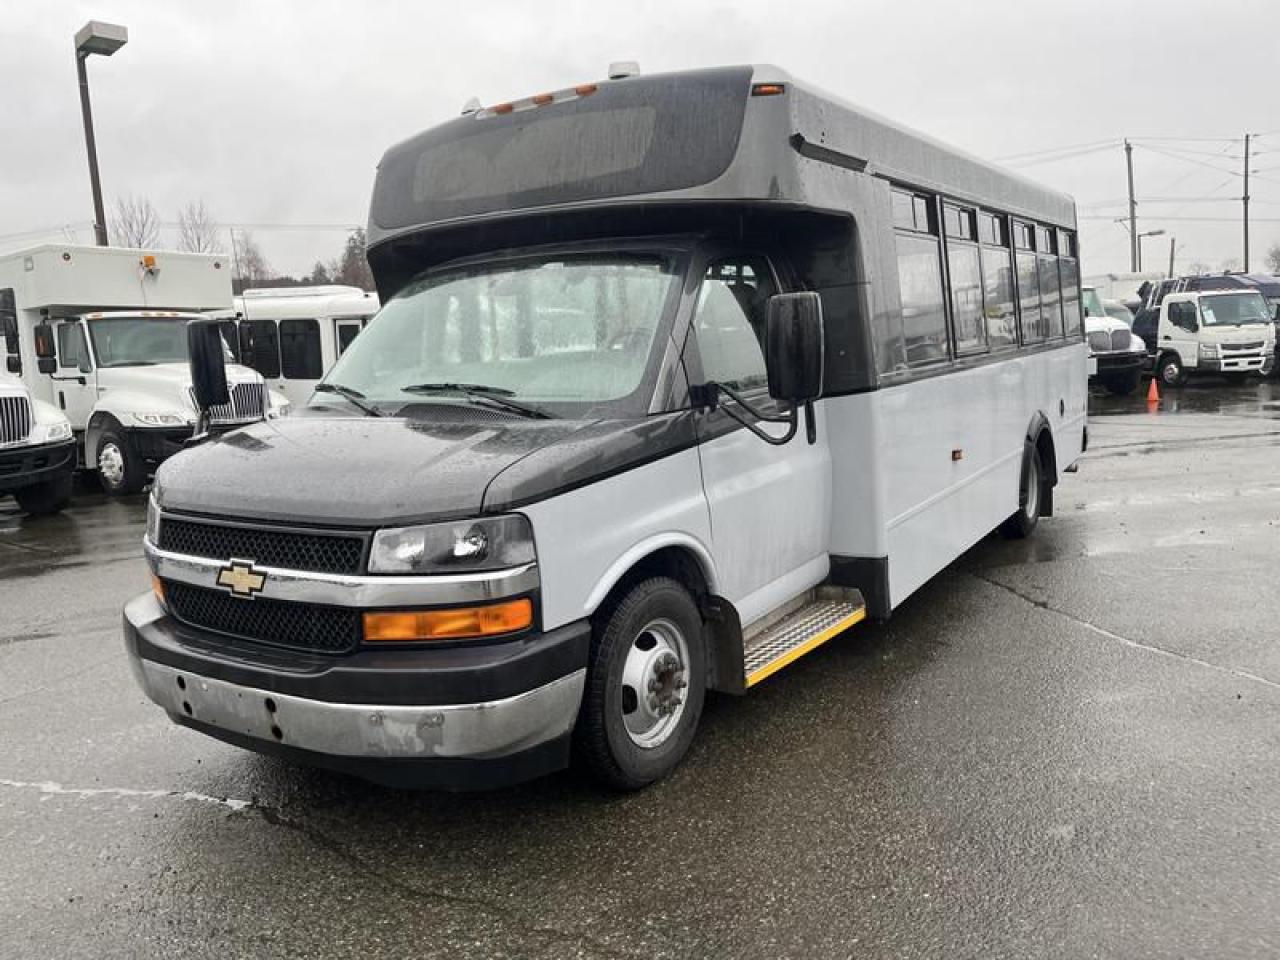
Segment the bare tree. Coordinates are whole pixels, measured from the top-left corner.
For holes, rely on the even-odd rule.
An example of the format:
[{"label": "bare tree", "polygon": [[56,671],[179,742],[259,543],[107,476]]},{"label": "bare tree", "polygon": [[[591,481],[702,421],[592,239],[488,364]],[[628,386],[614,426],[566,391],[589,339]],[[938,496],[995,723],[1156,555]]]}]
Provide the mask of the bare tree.
[{"label": "bare tree", "polygon": [[1228,258],[1222,262],[1220,270],[1224,272],[1236,272],[1240,271],[1242,267],[1242,261],[1238,258]]},{"label": "bare tree", "polygon": [[159,240],[159,218],[154,206],[148,198],[129,195],[116,198],[114,215],[111,224],[111,231],[116,244],[123,247],[144,248],[156,246]]},{"label": "bare tree", "polygon": [[1280,274],[1280,242],[1272,244],[1267,251],[1265,257],[1265,262],[1268,270],[1273,274]]},{"label": "bare tree", "polygon": [[264,285],[272,276],[271,268],[252,234],[245,230],[231,230],[231,237],[235,286],[239,292],[245,289]]},{"label": "bare tree", "polygon": [[1197,276],[1202,276],[1211,272],[1211,266],[1203,261],[1194,261],[1187,266],[1186,275]]},{"label": "bare tree", "polygon": [[178,229],[178,249],[185,251],[199,253],[208,253],[221,252],[221,245],[218,239],[219,226],[211,211],[206,206],[203,200],[190,202],[179,211],[177,223]]}]

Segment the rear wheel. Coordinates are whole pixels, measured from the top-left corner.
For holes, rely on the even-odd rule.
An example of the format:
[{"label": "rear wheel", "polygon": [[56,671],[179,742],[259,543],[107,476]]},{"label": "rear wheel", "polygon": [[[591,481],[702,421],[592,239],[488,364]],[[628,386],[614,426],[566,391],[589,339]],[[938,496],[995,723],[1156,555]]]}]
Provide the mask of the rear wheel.
[{"label": "rear wheel", "polygon": [[1024,458],[1019,495],[1019,509],[1001,524],[1000,531],[1007,539],[1026,539],[1035,529],[1040,517],[1043,498],[1045,477],[1042,457],[1038,444],[1032,446]]},{"label": "rear wheel", "polygon": [[146,465],[133,451],[125,436],[117,429],[106,429],[99,439],[96,461],[97,472],[104,491],[109,495],[118,496],[136,493],[141,490],[146,480]]},{"label": "rear wheel", "polygon": [[70,501],[72,489],[72,474],[66,473],[38,485],[17,490],[13,494],[19,506],[30,515],[46,515],[55,513],[63,509]]},{"label": "rear wheel", "polygon": [[1164,386],[1171,387],[1179,387],[1185,384],[1187,378],[1187,374],[1178,355],[1170,353],[1163,356],[1157,366],[1157,375]]},{"label": "rear wheel", "polygon": [[608,786],[623,790],[636,790],[666,776],[684,756],[695,735],[705,696],[706,666],[702,619],[691,595],[680,583],[667,577],[653,577],[633,586],[594,628],[586,686],[574,737],[575,750],[596,778]]}]

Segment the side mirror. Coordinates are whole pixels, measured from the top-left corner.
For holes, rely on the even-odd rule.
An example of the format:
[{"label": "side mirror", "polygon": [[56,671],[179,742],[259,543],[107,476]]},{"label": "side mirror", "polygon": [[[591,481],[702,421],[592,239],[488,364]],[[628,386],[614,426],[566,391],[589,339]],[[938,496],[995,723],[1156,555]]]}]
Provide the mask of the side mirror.
[{"label": "side mirror", "polygon": [[822,390],[824,355],[824,331],[821,298],[817,292],[808,291],[773,295],[768,302],[766,337],[766,359],[769,393],[773,398],[797,404],[808,403],[818,398]]},{"label": "side mirror", "polygon": [[[0,289],[0,336],[15,342],[18,335],[18,328],[15,295],[12,288]],[[16,352],[14,349],[9,352]]]},{"label": "side mirror", "polygon": [[187,327],[190,370],[195,403],[203,418],[212,407],[229,403],[230,398],[226,375],[222,336],[218,321],[213,319],[192,320]]},{"label": "side mirror", "polygon": [[11,354],[6,358],[6,366],[7,372],[16,376],[20,376],[22,371],[21,357]]},{"label": "side mirror", "polygon": [[56,372],[57,366],[55,340],[52,326],[46,321],[35,325],[33,333],[33,343],[35,354],[37,358],[37,370],[44,375],[50,375]]}]

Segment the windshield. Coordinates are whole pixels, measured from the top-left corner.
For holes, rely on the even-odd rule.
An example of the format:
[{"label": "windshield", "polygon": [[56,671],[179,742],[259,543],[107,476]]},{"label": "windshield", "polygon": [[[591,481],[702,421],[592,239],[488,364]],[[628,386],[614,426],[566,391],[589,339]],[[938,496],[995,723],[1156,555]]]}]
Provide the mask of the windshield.
[{"label": "windshield", "polygon": [[99,367],[114,367],[168,363],[186,363],[188,359],[186,326],[188,320],[181,318],[122,317],[90,320],[88,325]]},{"label": "windshield", "polygon": [[[597,406],[617,407],[640,389],[658,329],[678,289],[675,263],[665,255],[612,253],[605,255],[550,256],[448,269],[420,278],[386,304],[337,362],[325,381],[358,393],[367,403],[396,405],[465,401],[468,394],[457,387],[480,388],[546,413],[580,416]],[[311,399],[314,404],[333,404],[335,394],[322,392]]]},{"label": "windshield", "polygon": [[1084,288],[1083,293],[1083,299],[1085,310],[1085,315],[1089,317],[1104,317],[1107,315],[1100,298],[1096,289],[1090,288]]},{"label": "windshield", "polygon": [[1261,323],[1268,323],[1272,321],[1272,313],[1261,294],[1254,292],[1245,292],[1201,297],[1200,306],[1204,324],[1208,326],[1237,325]]}]

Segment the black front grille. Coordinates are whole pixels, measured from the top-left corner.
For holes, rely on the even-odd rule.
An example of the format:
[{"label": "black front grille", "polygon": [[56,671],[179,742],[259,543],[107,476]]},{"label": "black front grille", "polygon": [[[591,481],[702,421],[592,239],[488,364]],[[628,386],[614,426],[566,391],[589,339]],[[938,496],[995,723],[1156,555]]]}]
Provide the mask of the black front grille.
[{"label": "black front grille", "polygon": [[1245,342],[1228,344],[1224,345],[1224,351],[1233,351],[1244,352],[1253,351],[1261,349],[1263,345],[1263,341],[1253,341],[1251,342]]},{"label": "black front grille", "polygon": [[341,574],[357,574],[361,571],[365,538],[348,534],[334,533],[296,532],[283,528],[246,527],[203,522],[166,516],[161,519],[158,547],[164,551],[218,560],[243,559],[263,566],[302,571]]},{"label": "black front grille", "polygon": [[360,611],[351,608],[331,607],[261,598],[241,599],[224,592],[167,580],[163,584],[168,609],[177,619],[192,626],[257,642],[327,653],[342,653],[355,647],[362,639]]}]

